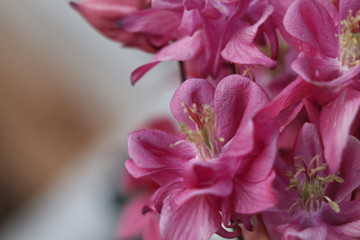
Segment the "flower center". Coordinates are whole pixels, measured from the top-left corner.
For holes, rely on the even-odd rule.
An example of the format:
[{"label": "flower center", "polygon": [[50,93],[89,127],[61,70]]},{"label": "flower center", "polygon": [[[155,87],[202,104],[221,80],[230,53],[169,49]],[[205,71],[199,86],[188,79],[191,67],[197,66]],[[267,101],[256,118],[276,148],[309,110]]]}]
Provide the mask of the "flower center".
[{"label": "flower center", "polygon": [[205,160],[209,160],[218,157],[221,152],[221,143],[225,140],[222,138],[217,136],[216,129],[216,115],[214,110],[208,105],[204,104],[199,108],[195,103],[191,107],[186,104],[183,104],[184,108],[184,112],[189,114],[189,118],[195,125],[195,130],[191,129],[185,122],[180,122],[180,131],[184,133],[189,141],[193,142],[196,146],[199,158]]},{"label": "flower center", "polygon": [[[295,163],[296,171],[294,174],[292,171],[287,171],[286,176],[290,177],[290,186],[286,189],[291,189],[297,192],[299,198],[299,202],[293,205],[300,204],[303,210],[305,210],[309,212],[318,210],[321,206],[322,202],[328,203],[331,208],[337,213],[339,213],[340,209],[337,203],[333,201],[327,196],[325,195],[325,191],[328,185],[334,182],[343,183],[344,180],[340,177],[336,175],[325,175],[323,174],[327,167],[327,164],[325,163],[320,164],[320,160],[319,155],[315,155],[307,166],[305,162],[302,158],[297,157],[296,159],[300,159],[303,164]],[[305,177],[300,178],[301,174]]]},{"label": "flower center", "polygon": [[339,60],[344,67],[352,68],[360,63],[360,35],[359,28],[360,14],[359,10],[354,17],[351,12],[353,11],[349,10],[349,13],[346,19],[341,22],[342,28],[341,33],[339,36],[340,51],[339,56]]}]

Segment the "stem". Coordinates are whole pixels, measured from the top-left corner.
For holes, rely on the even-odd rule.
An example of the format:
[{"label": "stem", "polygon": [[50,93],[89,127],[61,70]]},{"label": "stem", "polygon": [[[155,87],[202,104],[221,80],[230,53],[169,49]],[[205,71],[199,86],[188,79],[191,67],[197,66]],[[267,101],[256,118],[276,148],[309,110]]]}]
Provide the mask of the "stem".
[{"label": "stem", "polygon": [[184,82],[186,79],[185,68],[184,63],[183,61],[179,61],[180,73],[181,78],[181,82]]}]

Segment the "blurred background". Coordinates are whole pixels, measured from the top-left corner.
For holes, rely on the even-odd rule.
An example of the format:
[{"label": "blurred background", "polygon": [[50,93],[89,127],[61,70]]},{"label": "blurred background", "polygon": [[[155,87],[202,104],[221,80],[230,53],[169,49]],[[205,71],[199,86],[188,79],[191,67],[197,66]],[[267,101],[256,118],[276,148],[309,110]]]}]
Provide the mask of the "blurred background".
[{"label": "blurred background", "polygon": [[128,132],[144,125],[147,119],[160,115],[170,115],[169,104],[172,95],[180,81],[176,63],[164,63],[154,69],[133,88],[130,84],[129,76],[132,70],[150,60],[151,56],[136,50],[123,48],[118,44],[106,39],[94,30],[71,8],[67,0],[20,0],[4,1],[0,0],[0,7],[0,206],[0,240],[115,240],[116,226],[121,209],[121,188],[123,164],[127,157],[126,140]]}]

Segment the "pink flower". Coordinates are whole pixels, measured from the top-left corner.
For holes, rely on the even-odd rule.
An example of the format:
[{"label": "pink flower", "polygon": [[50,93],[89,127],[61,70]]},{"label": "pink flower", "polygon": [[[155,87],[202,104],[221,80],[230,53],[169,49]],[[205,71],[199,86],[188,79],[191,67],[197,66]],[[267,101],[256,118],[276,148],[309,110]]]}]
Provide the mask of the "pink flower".
[{"label": "pink flower", "polygon": [[[247,1],[224,1],[220,3],[217,1],[185,1],[183,9],[179,7],[178,1],[173,5],[169,4],[168,1],[163,1],[157,0],[155,7],[163,10],[168,8],[182,14],[181,23],[178,27],[179,35],[175,42],[161,49],[150,62],[138,68],[132,73],[131,80],[134,84],[147,72],[156,65],[164,61],[182,61],[189,62],[186,67],[190,65],[188,77],[196,77],[208,78],[217,82],[225,76],[231,74],[232,68],[231,63],[238,65],[238,69],[242,72],[241,67],[251,65],[261,65],[269,67],[276,67],[276,61],[263,54],[257,47],[255,41],[257,36],[261,36],[266,35],[270,41],[273,52],[273,58],[276,58],[277,46],[277,39],[275,31],[272,27],[269,17],[273,11],[272,6],[265,0]],[[164,21],[158,22],[153,21],[152,24],[161,27]],[[194,62],[198,68],[196,72],[191,66]]]},{"label": "pink flower", "polygon": [[327,164],[328,159],[324,158],[323,151],[322,142],[314,125],[306,123],[301,130],[296,141],[293,160],[283,160],[279,159],[276,161],[277,177],[275,181],[275,185],[279,192],[280,200],[276,207],[262,214],[265,225],[272,239],[301,239],[305,240],[318,239],[354,239],[360,237],[358,226],[360,219],[359,208],[360,210],[360,200],[351,200],[352,192],[360,185],[360,179],[358,178],[360,171],[360,163],[358,160],[360,156],[360,142],[353,137],[349,137],[343,157],[343,163],[338,173],[332,175],[327,168]]},{"label": "pink flower", "polygon": [[340,0],[339,6],[339,10],[330,2],[326,0],[296,0],[291,4],[287,10],[283,20],[284,28],[289,35],[293,38],[292,43],[299,49],[300,53],[296,60],[292,64],[292,69],[305,80],[315,85],[327,87],[343,87],[352,83],[351,80],[359,80],[360,66],[360,38],[359,34],[360,8],[360,2],[356,1]]},{"label": "pink flower", "polygon": [[[155,14],[150,14],[148,20],[138,14],[143,15],[140,11],[150,7],[150,0],[84,0],[79,3],[71,2],[71,6],[76,10],[95,28],[101,33],[112,40],[123,43],[125,46],[136,47],[148,52],[154,52],[168,42],[169,37],[159,37],[159,32],[154,32],[154,28],[147,27],[148,31],[142,32],[137,32],[133,31],[136,25],[142,24],[147,21],[160,19],[165,20],[169,23],[167,26],[173,26],[176,22],[176,17],[170,12],[162,11]],[[164,33],[164,28],[161,28],[162,32],[160,33]],[[144,10],[148,12],[153,10]]]},{"label": "pink flower", "polygon": [[[159,226],[160,216],[153,208],[151,196],[160,187],[148,176],[136,179],[126,172],[125,171],[122,180],[122,193],[127,196],[131,197],[123,208],[119,221],[117,235],[121,239],[133,239],[142,235],[144,240],[160,240],[160,231]],[[157,129],[166,131],[170,133],[176,134],[177,132],[176,128],[170,119],[163,117],[158,117],[148,121],[144,126],[153,129]]]},{"label": "pink flower", "polygon": [[269,99],[260,87],[246,78],[236,75],[231,75],[222,80],[216,88],[203,79],[189,79],[178,88],[171,102],[171,109],[175,118],[179,121],[182,133],[180,137],[156,130],[143,130],[130,133],[128,142],[129,152],[132,159],[126,162],[126,166],[129,172],[136,177],[151,176],[161,187],[156,195],[155,205],[160,213],[160,228],[163,239],[208,239],[216,232],[224,234],[221,225],[223,221],[227,227],[236,216],[238,222],[239,214],[251,214],[259,212],[272,206],[276,203],[277,199],[272,190],[272,183],[274,176],[272,169],[273,160],[275,156],[278,131],[272,122],[266,123],[258,123],[251,120],[254,116]]}]

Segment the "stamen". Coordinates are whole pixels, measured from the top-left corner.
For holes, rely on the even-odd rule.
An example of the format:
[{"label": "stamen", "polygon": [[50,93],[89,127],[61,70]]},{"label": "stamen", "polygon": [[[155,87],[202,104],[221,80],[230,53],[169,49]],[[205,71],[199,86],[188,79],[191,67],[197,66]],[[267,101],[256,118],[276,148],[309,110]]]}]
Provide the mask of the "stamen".
[{"label": "stamen", "polygon": [[[329,184],[334,182],[343,183],[344,181],[340,176],[334,175],[319,176],[320,173],[325,171],[328,165],[325,163],[320,164],[320,159],[319,155],[315,155],[311,160],[307,166],[303,158],[299,157],[295,157],[295,159],[300,159],[303,165],[295,163],[296,172],[287,171],[286,174],[290,179],[290,185],[286,189],[291,189],[297,192],[300,200],[291,207],[293,207],[298,204],[300,204],[302,208],[307,211],[314,211],[318,210],[321,206],[322,202],[328,203],[331,208],[337,213],[339,213],[340,209],[337,203],[331,200],[325,193],[326,188]],[[299,176],[303,174],[305,178],[300,180]]]},{"label": "stamen", "polygon": [[[216,129],[216,116],[215,111],[208,105],[204,104],[200,107],[193,103],[191,107],[186,104],[182,104],[184,107],[184,113],[189,114],[189,119],[194,122],[196,127],[195,131],[188,126],[185,122],[180,122],[180,131],[184,133],[188,140],[194,143],[197,149],[199,158],[205,160],[209,160],[218,157],[221,152],[221,143],[224,142],[224,138],[217,136]],[[176,145],[177,143],[173,144]]]},{"label": "stamen", "polygon": [[341,34],[337,37],[339,37],[340,50],[339,55],[339,60],[344,67],[352,68],[360,63],[360,34],[359,30],[360,14],[359,10],[354,17],[350,9],[347,18],[341,22],[342,28]]}]

